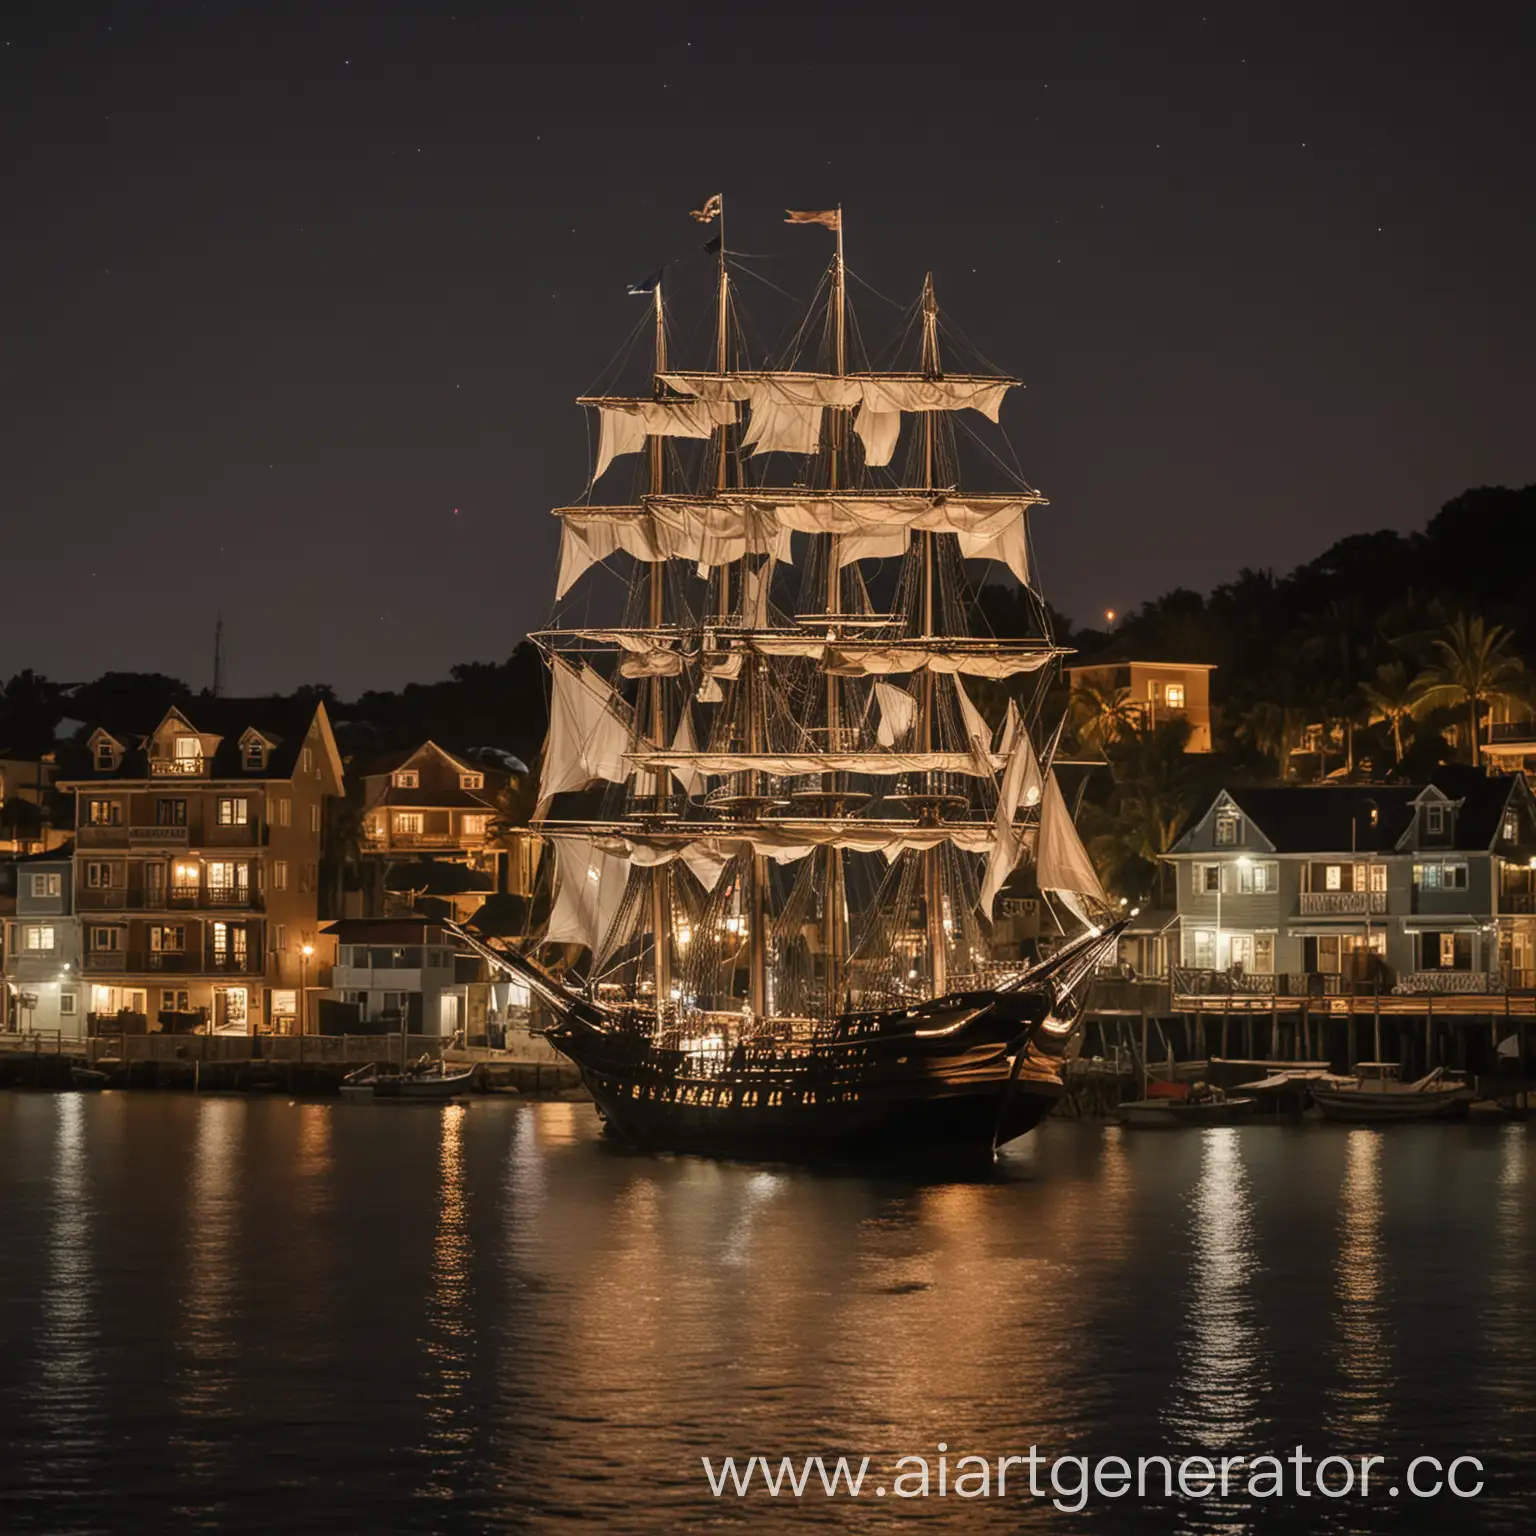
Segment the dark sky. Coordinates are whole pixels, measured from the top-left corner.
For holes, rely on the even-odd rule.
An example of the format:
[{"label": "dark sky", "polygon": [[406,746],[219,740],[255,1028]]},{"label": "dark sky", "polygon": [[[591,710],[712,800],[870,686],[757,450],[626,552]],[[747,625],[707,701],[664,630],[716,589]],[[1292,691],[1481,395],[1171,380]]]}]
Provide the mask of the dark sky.
[{"label": "dark sky", "polygon": [[[782,286],[808,295],[828,251],[823,232],[785,228],[782,208],[846,205],[849,267],[880,291],[908,302],[931,266],[947,315],[1028,386],[1004,411],[1025,470],[1054,503],[1035,523],[1045,593],[1081,621],[1182,584],[1204,588],[1246,565],[1286,568],[1351,530],[1415,527],[1466,485],[1536,481],[1533,10],[1520,5],[815,4],[471,4],[443,1],[10,4],[0,10],[0,483],[5,523],[0,675],[28,665],[71,680],[124,666],[208,681],[215,609],[226,614],[231,692],[328,680],[343,692],[439,677],[454,660],[500,658],[550,611],[556,538],[548,507],[580,496],[587,451],[583,414],[569,402],[592,383],[641,312],[623,285],[699,242],[686,211],[723,189],[735,246]],[[868,336],[896,313],[855,292]]]}]

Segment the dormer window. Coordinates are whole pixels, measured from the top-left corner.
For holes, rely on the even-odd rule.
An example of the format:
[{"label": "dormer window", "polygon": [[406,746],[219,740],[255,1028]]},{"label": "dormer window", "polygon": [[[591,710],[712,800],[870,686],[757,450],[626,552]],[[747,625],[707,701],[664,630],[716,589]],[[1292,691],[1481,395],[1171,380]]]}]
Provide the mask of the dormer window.
[{"label": "dormer window", "polygon": [[268,749],[266,743],[258,738],[250,738],[243,744],[243,765],[246,771],[259,771],[265,769]]},{"label": "dormer window", "polygon": [[1504,840],[1510,842],[1518,841],[1519,826],[1517,813],[1512,807],[1504,811],[1501,835]]},{"label": "dormer window", "polygon": [[1214,841],[1217,846],[1235,846],[1240,842],[1241,826],[1241,817],[1239,813],[1229,808],[1217,812],[1214,827]]},{"label": "dormer window", "polygon": [[467,772],[460,775],[460,787],[465,790],[479,790],[484,788],[484,774],[477,772]]},{"label": "dormer window", "polygon": [[1440,836],[1444,834],[1445,828],[1445,807],[1436,803],[1425,806],[1425,831],[1428,836]]},{"label": "dormer window", "polygon": [[408,789],[415,789],[419,787],[419,774],[417,770],[403,769],[396,771],[393,775],[393,781],[394,787]]},{"label": "dormer window", "polygon": [[117,743],[107,738],[97,740],[94,751],[96,770],[101,771],[116,771],[121,761],[121,751]]}]

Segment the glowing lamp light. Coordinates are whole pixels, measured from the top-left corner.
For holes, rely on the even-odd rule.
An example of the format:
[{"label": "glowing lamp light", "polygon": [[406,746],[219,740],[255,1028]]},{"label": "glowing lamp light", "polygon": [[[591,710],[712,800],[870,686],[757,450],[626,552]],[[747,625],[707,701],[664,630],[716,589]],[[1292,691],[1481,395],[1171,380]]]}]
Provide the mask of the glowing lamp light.
[{"label": "glowing lamp light", "polygon": [[314,947],[311,943],[306,943],[301,946],[301,953],[306,959],[310,957],[314,954]]},{"label": "glowing lamp light", "polygon": [[1105,610],[1105,618],[1107,623],[1113,625],[1116,619],[1116,611],[1111,608]]},{"label": "glowing lamp light", "polygon": [[686,947],[691,941],[691,929],[687,926],[683,926],[678,929],[676,936],[676,942],[681,947]]},{"label": "glowing lamp light", "polygon": [[1140,910],[1139,906],[1130,909],[1129,917],[1133,918],[1138,917]]}]

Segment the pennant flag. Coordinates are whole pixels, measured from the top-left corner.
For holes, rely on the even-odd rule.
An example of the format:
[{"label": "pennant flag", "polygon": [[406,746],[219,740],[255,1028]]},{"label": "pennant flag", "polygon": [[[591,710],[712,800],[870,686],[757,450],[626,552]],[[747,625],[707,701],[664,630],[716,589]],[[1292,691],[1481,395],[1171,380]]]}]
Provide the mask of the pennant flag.
[{"label": "pennant flag", "polygon": [[835,232],[840,230],[840,209],[814,211],[800,210],[786,210],[786,223],[795,224],[819,224],[830,230]]},{"label": "pennant flag", "polygon": [[660,284],[664,274],[664,267],[635,283],[629,284],[626,291],[630,295],[643,295],[653,293]]},{"label": "pennant flag", "polygon": [[702,208],[691,211],[691,217],[702,223],[712,222],[722,211],[723,194],[713,194],[704,204]]},{"label": "pennant flag", "polygon": [[722,238],[718,235],[707,242],[702,247],[703,253],[714,255],[720,252],[722,245]]}]

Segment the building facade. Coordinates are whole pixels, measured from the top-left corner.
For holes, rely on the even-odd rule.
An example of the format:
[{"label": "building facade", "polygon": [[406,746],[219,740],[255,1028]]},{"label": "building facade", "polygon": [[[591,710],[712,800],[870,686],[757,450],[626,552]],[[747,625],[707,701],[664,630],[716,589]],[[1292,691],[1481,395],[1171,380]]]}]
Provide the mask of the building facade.
[{"label": "building facade", "polygon": [[1074,692],[1087,687],[1103,695],[1116,691],[1123,694],[1126,713],[1139,728],[1147,729],[1172,719],[1186,720],[1191,728],[1185,751],[1206,754],[1214,749],[1209,683],[1214,664],[1143,660],[1117,653],[1105,653],[1065,668]]},{"label": "building facade", "polygon": [[86,1012],[82,1006],[79,925],[73,911],[73,850],[67,846],[51,853],[18,860],[15,865],[15,913],[6,923],[6,967],[7,1015],[12,1028],[19,1031],[57,1031],[63,1039],[82,1039],[86,1028]]},{"label": "building facade", "polygon": [[1386,991],[1483,993],[1536,987],[1536,806],[1523,775],[1486,775],[1468,768],[1441,768],[1428,784],[1224,790],[1182,834],[1167,857],[1178,869],[1179,959],[1186,979],[1217,974],[1229,985],[1247,980],[1254,989],[1296,992],[1365,987]]},{"label": "building facade", "polygon": [[506,829],[506,795],[513,778],[508,772],[465,759],[430,741],[373,766],[363,777],[363,822],[361,850],[365,858],[382,866],[381,878],[369,886],[385,891],[385,912],[394,915],[409,915],[423,896],[444,902],[459,921],[471,917],[491,893],[504,892],[526,897],[533,893],[541,843],[527,828]]},{"label": "building facade", "polygon": [[319,873],[325,798],[342,792],[341,764],[324,706],[286,707],[280,702],[218,699],[174,709],[143,735],[94,730],[84,759],[60,787],[75,795],[77,827],[72,880],[81,944],[80,966],[91,1029],[200,1029],[226,1033],[293,1032],[301,1026],[300,992],[325,985],[329,945],[319,943]]},{"label": "building facade", "polygon": [[347,919],[328,925],[326,932],[337,943],[328,1001],[342,1005],[344,1027],[368,1033],[404,1032],[447,1039],[457,1035],[474,1044],[495,1038],[511,1020],[526,1020],[529,1001],[527,987],[500,975],[491,977],[486,962],[440,924],[417,918]]}]

